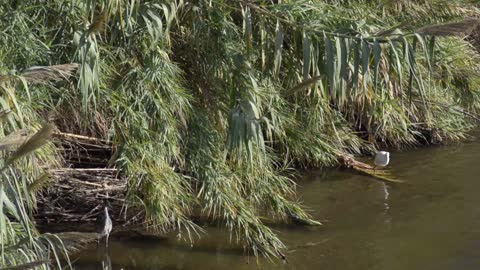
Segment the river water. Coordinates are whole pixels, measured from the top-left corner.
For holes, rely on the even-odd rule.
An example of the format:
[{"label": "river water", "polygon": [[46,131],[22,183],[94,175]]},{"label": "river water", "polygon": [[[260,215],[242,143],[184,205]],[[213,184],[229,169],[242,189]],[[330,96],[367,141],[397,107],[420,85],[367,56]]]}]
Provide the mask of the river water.
[{"label": "river water", "polygon": [[111,265],[112,269],[226,269],[230,270],[251,269],[310,269],[373,270],[458,269],[467,270],[480,268],[480,142],[472,142],[463,144],[428,148],[392,153],[390,168],[395,177],[406,181],[401,184],[387,184],[347,170],[315,171],[308,172],[299,184],[299,191],[302,200],[314,217],[323,222],[323,226],[315,227],[278,226],[274,228],[288,246],[288,263],[275,262],[244,256],[242,248],[229,243],[228,233],[216,228],[207,228],[207,233],[192,247],[187,243],[173,239],[165,240],[132,239],[119,241],[113,238],[107,253],[103,248],[87,250],[76,256],[75,269],[102,269],[102,262]]}]

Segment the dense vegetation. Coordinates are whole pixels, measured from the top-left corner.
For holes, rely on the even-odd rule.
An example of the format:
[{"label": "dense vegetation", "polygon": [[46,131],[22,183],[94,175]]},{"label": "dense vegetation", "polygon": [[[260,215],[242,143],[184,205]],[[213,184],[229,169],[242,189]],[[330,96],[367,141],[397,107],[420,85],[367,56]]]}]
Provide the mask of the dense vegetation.
[{"label": "dense vegetation", "polygon": [[[13,0],[0,3],[0,106],[7,114],[1,130],[3,137],[24,128],[35,130],[43,120],[53,123],[58,130],[107,139],[116,146],[111,165],[121,169],[129,184],[128,205],[145,208],[147,222],[160,231],[177,230],[187,237],[200,230],[190,217],[198,213],[221,222],[254,254],[278,256],[284,247],[276,234],[261,222],[260,216],[268,216],[279,221],[287,221],[290,216],[306,220],[310,218],[296,199],[291,167],[299,166],[335,166],[343,155],[369,154],[377,146],[399,147],[461,139],[471,129],[480,106],[479,53],[464,37],[474,32],[477,20],[445,26],[439,23],[457,22],[480,14],[474,1],[340,0],[179,1],[169,0],[136,1],[100,0]],[[49,145],[11,165],[16,169],[3,170],[0,188],[1,265],[13,265],[46,259],[38,245],[38,237],[27,214],[22,218],[13,214],[18,207],[26,214],[34,210],[34,190],[24,189],[33,183],[45,182],[41,175],[59,161],[53,145]],[[50,66],[78,62],[78,70],[73,79],[67,79],[60,67],[46,69],[48,77],[34,78],[32,66]],[[18,193],[2,191],[18,184]],[[20,259],[16,251],[28,254]]]}]

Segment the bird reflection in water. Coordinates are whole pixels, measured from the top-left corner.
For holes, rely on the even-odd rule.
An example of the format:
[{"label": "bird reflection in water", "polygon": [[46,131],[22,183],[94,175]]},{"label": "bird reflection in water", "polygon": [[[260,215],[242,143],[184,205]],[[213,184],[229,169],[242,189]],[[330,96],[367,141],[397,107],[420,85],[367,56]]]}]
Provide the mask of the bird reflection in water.
[{"label": "bird reflection in water", "polygon": [[[390,161],[390,153],[386,151],[379,151],[377,152],[376,152],[374,161],[375,167],[374,165],[374,170],[378,167],[382,168],[388,166],[388,165]],[[390,195],[387,184],[383,181],[382,185],[384,196],[384,206],[385,208],[384,212],[386,216],[386,223],[390,223],[391,219],[389,215],[390,206],[388,202]]]},{"label": "bird reflection in water", "polygon": [[113,270],[111,261],[110,257],[108,253],[108,250],[105,250],[105,252],[101,264],[102,262],[102,270]]}]

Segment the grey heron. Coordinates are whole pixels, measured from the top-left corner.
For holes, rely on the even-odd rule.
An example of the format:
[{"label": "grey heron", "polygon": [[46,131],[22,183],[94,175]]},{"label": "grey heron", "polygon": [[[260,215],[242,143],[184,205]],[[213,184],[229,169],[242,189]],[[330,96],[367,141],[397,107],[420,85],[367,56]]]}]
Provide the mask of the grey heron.
[{"label": "grey heron", "polygon": [[112,228],[113,226],[112,221],[109,215],[108,209],[109,203],[105,202],[102,210],[97,217],[96,224],[96,231],[98,235],[99,241],[102,237],[106,237],[106,245],[108,248],[108,241],[110,232],[111,234]]}]

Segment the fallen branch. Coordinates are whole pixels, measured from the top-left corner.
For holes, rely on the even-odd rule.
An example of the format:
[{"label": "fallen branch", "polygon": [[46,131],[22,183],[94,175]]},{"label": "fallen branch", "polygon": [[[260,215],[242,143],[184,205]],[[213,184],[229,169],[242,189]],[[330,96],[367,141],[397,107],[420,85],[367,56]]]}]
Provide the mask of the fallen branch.
[{"label": "fallen branch", "polygon": [[21,75],[27,82],[36,83],[45,83],[49,81],[56,81],[67,80],[73,75],[75,71],[79,66],[78,64],[75,63],[71,64],[65,64],[49,66],[33,66],[22,71]]},{"label": "fallen branch", "polygon": [[371,176],[377,179],[382,181],[398,183],[402,183],[403,181],[393,178],[386,170],[382,169],[375,169],[374,166],[361,162],[355,159],[351,156],[344,154],[338,154],[340,162],[346,167],[353,169],[356,171],[366,175]]},{"label": "fallen branch", "polygon": [[[54,134],[52,135],[64,138],[70,138],[83,140],[95,142],[103,144],[108,144],[110,143],[106,140],[93,137],[91,137],[80,135],[69,133],[58,132],[54,132]],[[96,144],[95,146],[97,146]]]},{"label": "fallen branch", "polygon": [[115,168],[63,168],[59,169],[54,169],[49,171],[52,172],[72,172],[70,171],[77,172],[75,171],[84,172],[115,172],[118,170]]}]

